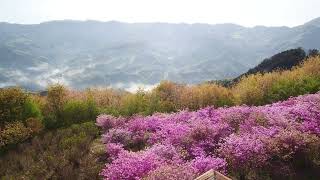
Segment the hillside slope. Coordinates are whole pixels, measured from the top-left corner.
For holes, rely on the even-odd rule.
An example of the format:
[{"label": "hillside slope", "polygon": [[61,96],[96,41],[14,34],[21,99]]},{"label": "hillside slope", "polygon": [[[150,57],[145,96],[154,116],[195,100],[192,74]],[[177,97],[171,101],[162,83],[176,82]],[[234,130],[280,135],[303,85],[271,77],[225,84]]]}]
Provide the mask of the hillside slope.
[{"label": "hillside slope", "polygon": [[258,64],[261,60],[278,52],[293,48],[300,47],[307,49],[320,48],[320,25],[318,19],[300,26],[291,28],[285,27],[266,27],[260,26],[249,28],[231,24],[220,24],[216,25],[200,24],[130,23],[115,22],[79,21],[55,21],[33,25],[25,25],[0,23],[0,65],[1,69],[0,86],[19,84],[34,89],[38,89],[49,83],[61,82],[75,88],[84,88],[90,86],[100,86],[127,87],[138,83],[143,84],[154,84],[163,79],[187,83],[197,83],[207,80],[233,78],[245,72]]},{"label": "hillside slope", "polygon": [[282,52],[275,55],[269,58],[263,60],[260,64],[253,68],[243,75],[255,74],[259,72],[261,73],[266,72],[271,72],[275,70],[285,70],[290,69],[295,66],[299,64],[306,58],[306,54],[304,50],[303,50],[299,48],[297,49],[293,49]]},{"label": "hillside slope", "polygon": [[307,54],[302,48],[298,48],[296,49],[292,49],[281,52],[272,56],[272,57],[264,59],[262,62],[253,68],[249,69],[248,71],[233,79],[218,80],[208,81],[210,83],[216,83],[226,87],[229,87],[236,84],[237,83],[241,80],[241,78],[259,73],[263,73],[262,74],[270,72],[277,71],[289,70],[301,64],[304,60],[308,59],[308,57],[313,57],[318,56],[320,55],[319,50],[315,49],[310,49]]}]

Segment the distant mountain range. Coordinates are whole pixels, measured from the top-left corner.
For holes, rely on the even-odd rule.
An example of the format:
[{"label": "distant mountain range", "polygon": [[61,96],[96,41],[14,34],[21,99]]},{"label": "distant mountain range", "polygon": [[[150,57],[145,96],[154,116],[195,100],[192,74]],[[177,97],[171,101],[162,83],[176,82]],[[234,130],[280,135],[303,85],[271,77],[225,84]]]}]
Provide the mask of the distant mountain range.
[{"label": "distant mountain range", "polygon": [[85,21],[54,21],[32,25],[27,25],[0,23],[0,87],[18,85],[34,90],[43,88],[48,84],[59,82],[75,88],[84,88],[94,86],[110,86],[118,88],[129,88],[140,84],[151,85],[155,84],[162,80],[170,80],[182,83],[199,83],[208,80],[234,78],[260,63],[263,59],[279,52],[294,48],[301,47],[305,49],[320,49],[320,17],[303,25],[291,28],[287,27],[270,27],[258,26],[249,28],[233,24],[220,24],[216,25],[202,24],[137,23]]}]

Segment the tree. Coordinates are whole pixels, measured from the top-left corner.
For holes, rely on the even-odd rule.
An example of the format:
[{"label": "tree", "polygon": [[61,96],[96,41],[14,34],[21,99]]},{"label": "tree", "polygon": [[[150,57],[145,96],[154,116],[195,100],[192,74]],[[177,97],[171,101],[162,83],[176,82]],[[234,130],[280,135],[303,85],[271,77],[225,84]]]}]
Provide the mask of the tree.
[{"label": "tree", "polygon": [[21,90],[23,89],[18,88],[14,87],[16,88],[6,88],[0,89],[0,126],[2,126],[6,123],[9,123],[15,121],[19,121],[23,120],[22,117],[23,119],[24,106],[27,100],[27,95]]},{"label": "tree", "polygon": [[308,56],[310,57],[314,57],[320,55],[320,53],[318,49],[310,49],[308,52]]}]

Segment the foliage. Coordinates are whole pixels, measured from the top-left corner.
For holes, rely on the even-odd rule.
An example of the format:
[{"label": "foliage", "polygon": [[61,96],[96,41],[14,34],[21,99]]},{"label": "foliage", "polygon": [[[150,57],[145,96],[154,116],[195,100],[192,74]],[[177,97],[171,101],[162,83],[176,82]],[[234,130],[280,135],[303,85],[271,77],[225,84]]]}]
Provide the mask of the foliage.
[{"label": "foliage", "polygon": [[172,102],[168,101],[165,100],[161,98],[156,90],[146,94],[146,104],[147,102],[145,113],[143,114],[150,115],[157,112],[172,112],[176,111],[174,107]]},{"label": "foliage", "polygon": [[[290,70],[282,71],[276,71],[268,73],[260,73],[251,75],[244,77],[236,84],[233,87],[227,88],[217,84],[209,84],[189,85],[179,84],[167,81],[163,81],[154,89],[148,92],[142,91],[132,94],[131,93],[125,94],[119,99],[117,99],[120,103],[114,106],[112,105],[98,107],[103,111],[116,116],[122,115],[125,116],[130,116],[135,114],[148,115],[158,112],[174,112],[185,109],[194,110],[209,106],[220,107],[238,105],[244,104],[249,105],[263,105],[274,102],[305,94],[318,92],[320,89],[320,57],[316,56],[312,56],[300,65]],[[117,104],[109,102],[108,104]]]},{"label": "foliage", "polygon": [[283,79],[276,82],[272,85],[271,89],[267,92],[266,97],[266,101],[273,102],[287,99],[292,96],[297,96],[303,94],[315,93],[316,92],[320,90],[320,77],[313,77],[308,76],[297,79]]},{"label": "foliage", "polygon": [[179,109],[187,109],[196,110],[204,107],[211,106],[219,107],[224,106],[229,106],[233,104],[233,96],[230,91],[226,88],[213,84],[202,84],[200,85],[187,87],[181,92],[179,100],[180,105]]},{"label": "foliage", "polygon": [[156,179],[161,176],[175,178],[175,170],[187,171],[190,177],[195,177],[211,168],[238,178],[255,179],[318,179],[320,167],[319,153],[315,153],[320,147],[320,93],[298,97],[264,106],[239,106],[215,109],[211,107],[204,108],[195,112],[183,111],[171,114],[157,114],[145,117],[137,116],[127,118],[104,115],[98,116],[96,124],[104,130],[103,141],[106,145],[106,157],[109,161],[100,174],[106,179]]},{"label": "foliage", "polygon": [[68,128],[58,130],[45,133],[41,136],[34,137],[31,142],[20,144],[18,148],[7,153],[0,159],[0,179],[99,179],[99,171],[103,165],[102,159],[97,155],[91,153],[91,145],[98,134],[98,130],[96,126],[92,123],[85,123],[77,125],[73,125]]},{"label": "foliage", "polygon": [[131,116],[134,114],[143,113],[146,109],[146,103],[145,94],[143,91],[139,91],[135,94],[129,94],[124,96],[121,102],[122,102],[121,109],[121,114],[127,116]]},{"label": "foliage", "polygon": [[265,75],[259,74],[251,75],[242,79],[237,85],[232,88],[233,93],[235,97],[235,103],[238,104],[257,105],[261,105],[266,104],[265,99],[265,93],[271,88],[272,84],[276,81],[279,76],[275,73],[270,73],[266,74],[263,74]]},{"label": "foliage", "polygon": [[[13,115],[9,107],[5,107],[7,115],[19,116],[21,117],[7,117],[11,120],[16,121],[24,121],[31,116],[39,119],[43,119],[46,128],[56,128],[65,126],[94,119],[98,113],[105,113],[117,116],[131,116],[135,114],[146,115],[150,115],[159,112],[174,112],[185,109],[194,110],[209,106],[220,107],[245,104],[250,105],[262,105],[286,99],[292,96],[296,96],[309,93],[314,93],[320,90],[320,57],[314,55],[300,65],[290,70],[282,71],[276,71],[268,73],[260,73],[242,77],[240,81],[232,87],[226,88],[218,84],[207,83],[196,85],[191,85],[179,84],[168,81],[163,81],[154,89],[150,91],[144,91],[140,90],[136,93],[132,93],[108,89],[88,89],[84,91],[77,91],[68,89],[60,85],[54,85],[49,87],[47,96],[41,97],[34,95],[27,95],[20,90],[20,95],[27,96],[22,101],[23,107],[17,108],[20,112]],[[3,98],[12,99],[8,92]]]},{"label": "foliage", "polygon": [[41,132],[44,128],[44,126],[41,120],[36,118],[28,118],[25,123],[26,125],[26,127],[30,128],[33,134],[37,134]]},{"label": "foliage", "polygon": [[[29,94],[18,88],[10,88],[0,89],[0,151],[5,158],[0,160],[2,164],[6,160],[12,162],[0,169],[1,175],[6,179],[14,178],[35,179],[63,179],[69,176],[78,179],[98,178],[98,172],[102,164],[88,149],[99,131],[91,123],[82,123],[94,120],[98,114],[109,114],[98,116],[96,124],[104,131],[102,140],[106,145],[106,156],[101,158],[110,161],[100,175],[112,179],[139,177],[137,178],[156,179],[161,176],[169,178],[176,178],[179,171],[184,172],[190,177],[195,177],[211,168],[239,177],[244,176],[248,179],[284,179],[288,178],[313,179],[305,174],[318,175],[320,162],[319,94],[293,98],[298,95],[315,93],[320,90],[320,58],[316,52],[311,52],[308,60],[290,70],[255,74],[244,77],[232,87],[228,88],[215,84],[184,85],[163,80],[154,90],[131,93],[109,89],[88,89],[84,91],[71,90],[61,85],[49,86],[47,96]],[[275,104],[258,107],[250,107],[245,105],[264,105],[269,103]],[[181,112],[172,114],[159,114],[177,111]],[[274,103],[274,102],[289,99],[284,102]],[[196,112],[188,112],[188,111],[201,109]],[[228,109],[224,106],[235,106]],[[123,173],[115,175],[115,171]],[[105,146],[98,143],[98,147]]]},{"label": "foliage", "polygon": [[162,81],[154,90],[154,92],[160,99],[165,105],[168,109],[176,110],[177,109],[177,105],[174,103],[178,101],[178,98],[182,88],[182,85],[173,83],[174,82],[166,81]]},{"label": "foliage", "polygon": [[235,97],[235,103],[237,104],[258,105],[262,105],[278,101],[287,99],[288,97],[301,95],[309,93],[317,93],[320,89],[320,57],[318,56],[307,59],[304,63],[290,71],[279,71],[270,73],[250,75],[241,79],[238,84],[237,84],[232,88],[232,92]]},{"label": "foliage", "polygon": [[91,100],[85,101],[86,102],[80,101],[70,100],[64,104],[63,111],[62,109],[63,126],[68,126],[74,124],[83,122],[95,119],[98,113],[95,105],[94,102],[90,101]]},{"label": "foliage", "polygon": [[23,123],[19,122],[14,122],[4,126],[4,127],[0,132],[0,150],[4,147],[10,145],[15,145],[31,137],[32,130],[28,127],[25,127]]},{"label": "foliage", "polygon": [[101,107],[99,108],[98,106],[98,112],[101,114],[109,114],[117,117],[120,116],[121,113],[119,109],[114,107],[105,107],[101,108]]},{"label": "foliage", "polygon": [[57,84],[58,85],[53,85],[48,88],[48,92],[47,99],[45,107],[45,112],[46,116],[44,118],[44,122],[46,127],[49,128],[55,128],[59,127],[63,125],[63,108],[66,101],[67,90],[66,89],[64,86]]},{"label": "foliage", "polygon": [[298,48],[296,49],[291,49],[280,53],[275,55],[268,59],[263,60],[260,64],[253,69],[250,69],[246,75],[250,74],[254,74],[260,72],[260,73],[265,72],[271,72],[278,69],[290,69],[295,66],[300,64],[306,57],[306,53],[302,48]]},{"label": "foliage", "polygon": [[308,57],[315,57],[320,55],[320,53],[318,49],[310,49],[308,52]]},{"label": "foliage", "polygon": [[0,89],[0,126],[2,126],[6,123],[22,120],[23,116],[24,106],[27,99],[27,95],[19,88],[7,88],[5,89]]},{"label": "foliage", "polygon": [[42,124],[41,119],[42,117],[41,112],[38,106],[32,99],[29,95],[24,92],[19,88],[8,88],[6,89],[0,89],[0,136],[0,149],[1,153],[18,144],[30,138],[34,135],[40,132],[42,128]]},{"label": "foliage", "polygon": [[35,118],[42,119],[42,113],[39,106],[33,99],[29,97],[26,101],[23,108],[23,115],[22,119],[25,120],[29,118]]},{"label": "foliage", "polygon": [[[91,97],[98,107],[112,107],[119,108],[120,106],[121,101],[122,97],[129,93],[123,91],[111,89],[110,88],[102,89],[96,89],[93,88],[86,90],[84,94],[86,96],[85,99],[88,99],[88,97]],[[83,96],[81,92],[80,91],[80,95],[79,95],[78,95],[74,98],[79,99],[79,96]],[[79,94],[79,92],[77,93]]]}]

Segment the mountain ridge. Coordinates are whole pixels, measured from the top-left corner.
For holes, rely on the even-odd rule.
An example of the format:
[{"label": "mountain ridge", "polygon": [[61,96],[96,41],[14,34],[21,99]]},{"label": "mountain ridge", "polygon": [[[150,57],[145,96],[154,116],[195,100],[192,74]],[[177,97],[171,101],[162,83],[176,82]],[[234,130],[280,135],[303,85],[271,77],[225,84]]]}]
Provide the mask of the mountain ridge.
[{"label": "mountain ridge", "polygon": [[273,27],[280,27],[293,28],[309,24],[320,24],[320,17],[317,17],[305,22],[305,23],[298,25],[292,26],[290,27],[285,25],[275,26],[271,26],[258,24],[253,26],[246,26],[235,23],[230,22],[220,23],[210,23],[196,22],[192,23],[184,22],[164,22],[160,21],[148,22],[129,22],[117,20],[110,20],[106,21],[90,19],[83,20],[67,19],[53,20],[45,21],[37,23],[29,23],[25,24],[21,23],[15,23],[3,21],[0,21],[0,24],[4,24],[23,25],[37,25],[50,23],[69,22],[73,22],[77,23],[78,22],[82,23],[85,22],[104,23],[114,23],[133,24],[163,24],[180,25],[178,24],[187,25],[198,25],[196,24],[203,25],[208,25],[212,26],[219,25],[232,25],[239,26],[247,28],[264,27],[272,28]]},{"label": "mountain ridge", "polygon": [[282,51],[289,49],[300,47],[307,49],[320,48],[320,43],[316,40],[320,35],[320,27],[316,26],[318,20],[308,22],[301,26],[291,27],[270,27],[256,26],[251,28],[230,23],[213,25],[208,24],[136,23],[126,23],[114,21],[102,22],[92,21],[54,21],[31,25],[5,24],[0,23],[0,49],[9,49],[7,53],[0,53],[0,72],[4,77],[0,79],[0,86],[6,84],[28,86],[32,89],[37,89],[52,83],[62,83],[75,88],[85,88],[91,86],[110,86],[118,88],[128,88],[128,84],[143,85],[153,85],[162,80],[170,80],[178,82],[192,84],[214,79],[224,79],[236,77],[258,64],[260,60]]}]

